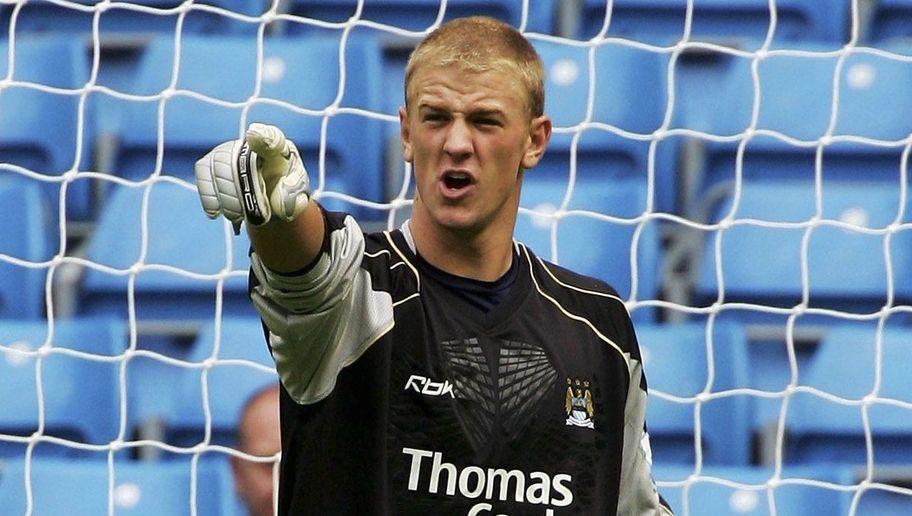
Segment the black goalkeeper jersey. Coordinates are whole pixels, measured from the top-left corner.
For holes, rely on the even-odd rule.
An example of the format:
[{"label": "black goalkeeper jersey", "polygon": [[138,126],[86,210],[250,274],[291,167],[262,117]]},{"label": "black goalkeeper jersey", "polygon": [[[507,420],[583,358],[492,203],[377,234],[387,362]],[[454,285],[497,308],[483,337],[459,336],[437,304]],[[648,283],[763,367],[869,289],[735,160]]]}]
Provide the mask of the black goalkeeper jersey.
[{"label": "black goalkeeper jersey", "polygon": [[326,212],[327,234],[321,256],[301,274],[283,275],[267,270],[253,252],[251,297],[262,316],[282,385],[281,406],[282,459],[280,476],[279,515],[458,515],[665,514],[650,475],[650,454],[644,419],[646,390],[636,338],[623,303],[608,285],[543,261],[518,242],[515,246],[518,273],[508,294],[485,314],[436,276],[422,273],[408,228],[364,235],[351,216]]}]

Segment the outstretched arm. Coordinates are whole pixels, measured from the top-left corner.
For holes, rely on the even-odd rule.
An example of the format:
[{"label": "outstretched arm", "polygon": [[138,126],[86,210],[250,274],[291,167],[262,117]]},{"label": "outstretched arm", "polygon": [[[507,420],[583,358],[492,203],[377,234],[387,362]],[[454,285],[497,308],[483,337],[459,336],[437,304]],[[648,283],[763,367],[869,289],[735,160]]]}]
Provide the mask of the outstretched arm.
[{"label": "outstretched arm", "polygon": [[246,223],[254,249],[251,259],[252,280],[251,299],[269,331],[268,340],[282,384],[292,399],[301,404],[315,403],[331,394],[340,370],[358,358],[378,339],[393,327],[393,306],[390,293],[376,286],[369,271],[362,268],[365,240],[358,223],[349,215],[324,213],[307,195],[308,178],[297,150],[276,127],[252,123],[244,139],[221,144],[196,163],[195,172],[203,208],[211,219],[223,214],[239,232],[241,223]]}]

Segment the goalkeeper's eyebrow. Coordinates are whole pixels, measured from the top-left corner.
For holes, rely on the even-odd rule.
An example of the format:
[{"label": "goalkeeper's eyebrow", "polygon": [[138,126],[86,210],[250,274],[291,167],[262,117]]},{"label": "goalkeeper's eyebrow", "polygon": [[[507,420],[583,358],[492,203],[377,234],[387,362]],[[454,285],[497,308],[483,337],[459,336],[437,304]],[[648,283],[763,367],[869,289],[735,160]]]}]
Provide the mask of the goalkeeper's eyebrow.
[{"label": "goalkeeper's eyebrow", "polygon": [[[469,110],[466,117],[473,118],[495,118],[501,120],[506,118],[505,112],[498,108],[488,107]],[[422,102],[417,109],[419,113],[427,111],[442,113],[449,113],[451,110],[426,102]]]}]

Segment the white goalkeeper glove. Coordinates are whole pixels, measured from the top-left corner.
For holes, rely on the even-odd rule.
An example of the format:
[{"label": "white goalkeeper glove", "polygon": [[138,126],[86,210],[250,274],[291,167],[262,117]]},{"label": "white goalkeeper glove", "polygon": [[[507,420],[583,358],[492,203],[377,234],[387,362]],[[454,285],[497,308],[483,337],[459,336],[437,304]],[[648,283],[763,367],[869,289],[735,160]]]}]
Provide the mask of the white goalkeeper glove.
[{"label": "white goalkeeper glove", "polygon": [[285,221],[292,221],[304,210],[310,200],[308,192],[309,179],[298,151],[293,142],[287,140],[281,130],[275,126],[253,123],[248,128],[246,138],[221,143],[195,163],[195,177],[203,208],[208,217],[214,219],[221,213],[234,225],[235,233],[239,232],[241,223],[245,221],[254,227],[265,224],[275,217]]}]

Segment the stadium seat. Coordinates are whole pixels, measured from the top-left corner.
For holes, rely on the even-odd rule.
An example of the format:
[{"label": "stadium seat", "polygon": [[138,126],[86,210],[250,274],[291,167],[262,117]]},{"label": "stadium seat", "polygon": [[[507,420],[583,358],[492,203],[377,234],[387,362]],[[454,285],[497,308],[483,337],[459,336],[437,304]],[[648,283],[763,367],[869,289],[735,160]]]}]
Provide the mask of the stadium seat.
[{"label": "stadium seat", "polygon": [[[87,170],[90,164],[94,125],[93,111],[88,107],[80,107],[80,94],[78,90],[87,84],[89,77],[88,63],[84,45],[70,38],[58,36],[18,37],[15,43],[15,64],[12,77],[13,85],[4,86],[0,100],[0,174],[11,175],[7,165],[22,167],[48,178],[43,189],[55,206],[59,203],[61,188],[60,176],[72,169]],[[89,180],[76,178],[67,187],[67,215],[78,218],[87,218],[90,212],[90,193]],[[8,41],[0,41],[0,70],[8,70]],[[36,87],[70,89],[70,93],[44,91]],[[83,117],[81,128],[77,122],[81,110]]]},{"label": "stadium seat", "polygon": [[[667,56],[634,48],[617,45],[601,45],[595,52],[595,85],[593,111],[587,122],[587,101],[590,87],[588,49],[537,40],[534,44],[542,59],[545,71],[545,113],[551,117],[555,129],[543,158],[537,167],[526,174],[527,183],[553,177],[569,181],[571,158],[575,144],[577,181],[612,182],[619,180],[635,180],[646,186],[648,174],[648,159],[650,143],[646,138],[662,126],[666,111],[667,98],[666,78]],[[672,140],[659,140],[656,149],[654,180],[654,210],[671,211],[675,200],[674,165],[676,146]],[[643,211],[646,206],[645,194],[639,200]],[[576,127],[588,122],[599,126]],[[622,136],[621,131],[640,136]],[[574,143],[575,133],[580,135]]]},{"label": "stadium seat", "polygon": [[[269,39],[264,43],[261,80],[257,98],[253,98],[257,71],[256,39],[184,37],[181,42],[177,88],[207,96],[211,100],[201,100],[184,93],[176,93],[165,102],[163,112],[163,150],[161,174],[192,178],[193,163],[217,143],[238,137],[249,122],[267,122],[281,127],[296,143],[310,172],[312,188],[346,193],[359,198],[378,202],[384,199],[382,165],[382,130],[380,121],[347,112],[332,112],[328,117],[321,114],[340,96],[340,108],[354,108],[379,113],[381,109],[380,51],[374,39],[351,36],[345,42],[345,67],[358,73],[347,73],[344,83],[340,81],[338,36],[295,39]],[[143,179],[153,175],[158,151],[159,102],[131,102],[125,106],[117,168],[118,175],[134,179]],[[150,43],[141,63],[135,89],[142,95],[156,95],[166,90],[171,81],[174,55],[173,38],[160,38]],[[327,135],[324,148],[320,139],[324,123]],[[243,109],[246,101],[253,101],[248,112]],[[319,158],[321,150],[325,151],[325,164]]]},{"label": "stadium seat", "polygon": [[52,211],[49,200],[42,195],[42,189],[37,181],[16,177],[9,177],[0,171],[0,204],[3,208],[0,212],[0,255],[6,255],[7,259],[0,258],[0,317],[7,318],[38,319],[43,316],[45,304],[45,288],[47,267],[29,267],[13,263],[9,259],[23,260],[35,264],[50,261],[53,257],[57,243],[54,237],[56,227],[51,216]]},{"label": "stadium seat", "polygon": [[[518,215],[514,237],[528,246],[542,259],[555,262],[551,244],[551,222],[557,220],[557,263],[574,271],[602,279],[615,288],[623,299],[630,299],[632,280],[631,248],[639,224],[614,222],[597,218],[594,214],[614,211],[613,215],[630,219],[642,214],[637,201],[645,196],[643,185],[631,182],[577,182],[566,210],[574,212],[557,219],[551,217],[561,205],[567,186],[566,181],[556,178],[533,178],[528,176],[522,189],[521,205],[525,210]],[[660,249],[657,222],[649,221],[642,224],[636,244],[637,250],[637,300],[658,298]],[[634,316],[645,316],[648,309],[634,311]],[[534,170],[526,174],[535,174]]]},{"label": "stadium seat", "polygon": [[[821,163],[824,218],[859,224],[871,228],[884,228],[899,216],[898,193],[903,142],[912,131],[912,122],[901,113],[912,91],[912,65],[874,55],[854,53],[846,57],[841,70],[833,135],[883,140],[888,144],[877,145],[838,140],[823,147]],[[758,128],[808,142],[799,146],[770,135],[754,135],[744,146],[743,165],[740,169],[741,190],[736,217],[788,222],[805,222],[815,215],[816,141],[826,134],[833,110],[833,82],[837,57],[774,55],[761,62],[758,68],[760,83]],[[722,237],[726,299],[787,297],[790,304],[801,293],[800,260],[801,228],[763,228],[737,225]],[[884,237],[830,227],[818,227],[810,236],[810,285],[812,298],[849,299],[872,303],[885,299],[886,286],[884,259],[869,259],[882,245]],[[719,221],[733,207],[739,142],[704,142],[698,191],[687,210],[694,219]],[[749,127],[754,94],[749,59],[735,59],[720,86],[720,92],[708,117],[686,119],[683,126],[720,135],[737,135]],[[716,299],[712,235],[707,240],[697,292],[701,299]],[[906,259],[906,231],[898,231],[891,242],[891,256],[900,263]],[[757,267],[749,249],[740,245],[782,249],[770,256],[764,267]],[[896,266],[893,277],[896,295],[908,297],[903,267]],[[807,45],[804,50],[819,51],[822,47]],[[828,258],[824,254],[837,249],[838,253]]]},{"label": "stadium seat", "polygon": [[[705,390],[710,379],[706,331],[704,324],[683,323],[658,325],[638,325],[637,334],[648,384],[651,392],[647,409],[647,421],[654,461],[666,463],[695,463],[695,402],[680,403],[660,398],[656,392],[683,398],[693,398]],[[743,395],[733,395],[702,402],[700,414],[703,464],[745,465],[750,462],[751,440],[749,415],[750,397]],[[713,371],[712,384],[708,386],[711,394],[747,386],[748,363],[745,335],[739,326],[718,323],[714,327],[712,345]]]},{"label": "stadium seat", "polygon": [[[912,403],[912,382],[906,365],[912,353],[912,333],[907,328],[889,327],[884,329],[882,347],[878,355],[875,325],[834,327],[822,341],[807,370],[800,372],[800,385],[812,387],[841,398],[857,401],[875,394],[879,398],[899,401],[906,404]],[[792,463],[824,463],[841,462],[864,464],[868,458],[865,441],[865,428],[860,405],[842,404],[805,392],[797,392],[792,397],[787,416],[788,445],[786,460]],[[869,425],[873,442],[873,458],[876,465],[912,463],[912,430],[909,425],[912,410],[887,403],[874,401],[868,408]],[[876,382],[875,368],[879,358],[880,369],[879,386]]]},{"label": "stadium seat", "polygon": [[[804,287],[802,273],[802,243],[807,230],[802,227],[770,227],[741,223],[707,237],[697,288],[698,297],[706,302],[717,299],[719,290],[716,280],[716,270],[721,267],[726,301],[752,301],[787,307],[800,303]],[[885,236],[820,224],[812,230],[807,241],[807,286],[811,306],[866,312],[877,310],[886,303],[888,294],[887,256],[884,252]],[[900,213],[899,193],[895,184],[866,181],[848,182],[824,181],[822,192],[822,218],[882,230],[893,223]],[[737,220],[751,219],[776,223],[808,223],[816,213],[813,183],[783,182],[759,182],[744,185],[734,214]],[[892,293],[900,300],[912,298],[912,251],[912,231],[901,230],[893,233],[887,250],[892,261]],[[718,220],[733,209],[735,198],[729,195],[716,210],[712,220]],[[721,238],[721,264],[715,263],[716,240]],[[757,264],[757,256],[763,255],[763,264]]]},{"label": "stadium seat", "polygon": [[[764,487],[773,476],[770,469],[745,466],[705,466],[700,472],[699,479],[692,482],[686,492],[682,486],[659,486],[658,490],[677,514],[711,515],[716,516],[765,516],[775,514],[786,516],[805,516],[809,514],[844,515],[849,513],[842,509],[843,495],[838,489],[797,482],[803,479],[818,479],[836,483],[840,480],[838,471],[820,471],[816,468],[800,467],[783,468],[781,478],[783,483],[769,490]],[[653,476],[657,482],[681,482],[694,473],[694,466],[655,463],[653,467]],[[769,491],[772,495],[775,512],[770,508]],[[730,483],[742,484],[735,488]]]},{"label": "stadium seat", "polygon": [[[216,362],[206,371],[211,438],[212,444],[233,445],[237,425],[243,405],[252,394],[278,381],[260,320],[256,318],[224,318],[221,322],[221,331],[217,336],[214,323],[205,324],[193,345],[186,360],[196,365],[213,358]],[[166,389],[162,389],[160,384],[143,389],[130,416],[142,419],[157,418],[164,423],[166,442],[183,446],[191,446],[203,442],[206,418],[202,394],[203,367],[182,368],[175,376],[176,381]],[[215,352],[215,340],[219,335],[219,349]]]},{"label": "stadium seat", "polygon": [[[111,194],[89,243],[86,258],[100,265],[117,269],[120,273],[91,267],[86,270],[80,297],[79,312],[85,314],[110,314],[126,318],[128,313],[128,297],[132,291],[135,300],[135,315],[138,320],[212,320],[215,315],[217,289],[222,288],[223,314],[254,314],[247,296],[247,281],[249,240],[243,230],[239,236],[233,236],[223,220],[210,221],[203,212],[195,189],[160,180],[149,187],[145,232],[143,226],[144,196],[147,188],[120,186]],[[137,271],[131,291],[129,269],[141,261],[146,270]],[[234,273],[220,285],[216,275],[226,269]]]},{"label": "stadium seat", "polygon": [[[698,0],[694,2],[690,39],[700,41],[715,40],[765,39],[770,23],[770,4],[765,0]],[[683,39],[687,1],[683,0],[613,0],[610,24],[606,37],[619,36],[654,44],[670,44]],[[840,43],[846,41],[850,13],[846,2],[835,6],[813,0],[781,0],[776,2],[777,20],[774,42],[804,40]],[[600,33],[606,17],[606,3],[601,0],[584,0],[581,15],[580,36],[586,40]]]},{"label": "stadium seat", "polygon": [[[176,31],[182,2],[178,0],[137,0],[128,3],[142,7],[143,11],[125,6],[128,2],[112,2],[99,17],[99,33],[103,39],[129,34],[163,32],[172,34]],[[206,0],[202,2],[195,2],[184,17],[181,27],[181,33],[203,33],[256,32],[257,22],[248,23],[236,20],[227,15],[198,8],[202,5],[252,17],[261,16],[269,5],[259,0]],[[51,32],[92,33],[94,11],[66,7],[45,1],[27,3],[17,16],[16,29],[18,33],[44,33]],[[5,5],[0,12],[0,20],[4,21],[3,27],[8,26],[13,6]],[[91,0],[76,0],[77,3],[94,6],[102,2]],[[158,12],[147,12],[156,8]]]},{"label": "stadium seat", "polygon": [[[759,108],[756,129],[780,133],[787,137],[814,143],[826,134],[833,113],[834,79],[839,58],[835,56],[774,54],[759,63]],[[912,94],[912,64],[872,54],[852,53],[845,58],[839,77],[839,92],[833,135],[876,139],[891,142],[903,140],[912,132],[912,122],[903,113],[905,104]],[[740,135],[750,126],[755,93],[751,70],[752,58],[732,58],[716,82],[698,84],[690,91],[679,91],[677,100],[683,108],[680,126],[720,136]],[[746,144],[742,175],[744,181],[771,179],[813,181],[816,147],[791,144],[770,135],[760,134],[752,137]],[[880,146],[836,140],[826,146],[823,155],[823,174],[827,180],[864,179],[897,180],[902,145]],[[705,191],[720,183],[729,183],[735,180],[736,154],[739,142],[705,142],[701,190]],[[794,48],[813,53],[829,50],[821,45],[805,44]],[[706,101],[707,92],[714,92],[711,103]],[[688,104],[698,105],[699,109],[687,109]]]},{"label": "stadium seat", "polygon": [[[855,512],[851,512],[855,491],[849,491],[843,494],[841,514],[853,514],[861,516],[903,515],[912,513],[912,495],[893,491],[883,487],[866,488],[860,495]],[[894,488],[907,489],[912,476],[907,466],[902,466],[895,468],[876,466],[872,481]],[[866,478],[866,472],[863,466],[840,468],[840,483],[844,485],[859,485]]]},{"label": "stadium seat", "polygon": [[892,40],[896,41],[907,40],[912,36],[912,0],[879,0],[873,4],[866,36],[867,41],[882,43]]},{"label": "stadium seat", "polygon": [[[98,320],[58,320],[53,323],[49,352],[40,358],[25,353],[38,351],[46,343],[51,327],[48,323],[7,320],[0,322],[0,379],[0,397],[3,401],[3,408],[0,412],[0,433],[29,436],[39,431],[39,409],[43,407],[44,435],[66,438],[89,444],[105,444],[117,438],[120,418],[120,390],[118,382],[119,362],[109,359],[122,353],[125,348],[126,328],[121,322]],[[90,353],[97,358],[93,359],[74,355],[70,352]],[[39,380],[41,389],[41,399],[37,393]]]},{"label": "stadium seat", "polygon": [[24,460],[5,462],[0,480],[0,502],[5,514],[26,514],[27,503],[25,485],[30,483],[32,496],[32,515],[93,515],[109,513],[109,500],[116,515],[151,516],[185,514],[196,514],[200,516],[222,516],[240,514],[234,510],[230,477],[220,473],[216,461],[200,460],[196,475],[195,513],[191,511],[191,467],[189,462],[139,462],[115,461],[113,468],[113,490],[109,492],[109,467],[107,461],[95,459],[70,460],[43,458],[34,458],[27,474]]},{"label": "stadium seat", "polygon": [[[439,0],[365,0],[360,19],[390,25],[402,29],[414,31],[423,31],[434,24],[442,4]],[[523,3],[510,0],[451,0],[446,3],[444,20],[471,15],[484,15],[497,18],[516,27],[520,26],[522,17]],[[356,14],[358,0],[290,0],[285,10],[290,14],[324,22],[342,23],[347,21]],[[553,0],[537,0],[528,3],[529,9],[526,30],[531,32],[550,33],[553,29],[556,4]],[[286,26],[287,31],[291,33],[307,31],[311,26],[305,23],[291,23]]]}]

